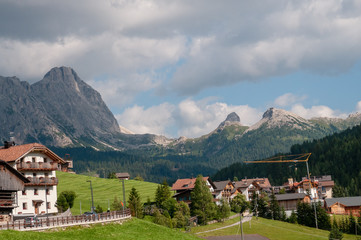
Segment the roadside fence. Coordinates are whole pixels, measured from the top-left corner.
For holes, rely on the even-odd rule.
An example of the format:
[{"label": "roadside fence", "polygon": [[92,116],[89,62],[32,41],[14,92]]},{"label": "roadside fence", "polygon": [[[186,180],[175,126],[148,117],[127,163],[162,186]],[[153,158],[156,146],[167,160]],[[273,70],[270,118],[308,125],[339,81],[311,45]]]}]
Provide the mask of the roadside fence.
[{"label": "roadside fence", "polygon": [[85,214],[76,216],[56,217],[57,216],[42,217],[38,216],[37,220],[27,221],[25,219],[13,221],[10,221],[4,224],[0,225],[0,230],[17,230],[21,231],[34,230],[44,230],[52,228],[90,224],[115,221],[131,218],[131,214],[130,209],[124,209],[126,210],[107,212],[98,214],[86,215]]}]

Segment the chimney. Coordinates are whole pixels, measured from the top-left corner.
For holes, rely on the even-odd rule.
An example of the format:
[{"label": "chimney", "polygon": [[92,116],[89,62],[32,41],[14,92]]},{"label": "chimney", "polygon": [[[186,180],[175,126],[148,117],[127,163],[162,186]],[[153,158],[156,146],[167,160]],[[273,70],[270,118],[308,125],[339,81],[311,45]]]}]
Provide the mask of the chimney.
[{"label": "chimney", "polygon": [[13,141],[4,141],[4,148],[7,149],[11,147],[11,146],[15,146],[15,142]]}]

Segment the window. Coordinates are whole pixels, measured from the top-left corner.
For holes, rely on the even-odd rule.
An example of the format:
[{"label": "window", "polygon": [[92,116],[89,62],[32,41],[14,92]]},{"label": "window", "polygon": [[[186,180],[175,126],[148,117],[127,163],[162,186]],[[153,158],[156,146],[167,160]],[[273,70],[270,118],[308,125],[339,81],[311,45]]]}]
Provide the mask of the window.
[{"label": "window", "polygon": [[34,189],[34,195],[38,195],[38,189]]},{"label": "window", "polygon": [[35,162],[35,157],[33,157],[32,160],[32,162]]},{"label": "window", "polygon": [[44,174],[46,178],[49,176],[49,173],[46,173]]},{"label": "window", "polygon": [[27,208],[27,203],[23,203],[23,210],[26,210]]},{"label": "window", "polygon": [[33,177],[36,177],[38,175],[35,173],[33,173]]},{"label": "window", "polygon": [[23,190],[22,193],[22,195],[26,195],[26,190]]},{"label": "window", "polygon": [[47,162],[47,158],[44,157],[44,163],[46,163]]},{"label": "window", "polygon": [[50,202],[47,202],[47,209],[50,209]]},{"label": "window", "polygon": [[50,189],[46,189],[46,195],[50,195]]}]

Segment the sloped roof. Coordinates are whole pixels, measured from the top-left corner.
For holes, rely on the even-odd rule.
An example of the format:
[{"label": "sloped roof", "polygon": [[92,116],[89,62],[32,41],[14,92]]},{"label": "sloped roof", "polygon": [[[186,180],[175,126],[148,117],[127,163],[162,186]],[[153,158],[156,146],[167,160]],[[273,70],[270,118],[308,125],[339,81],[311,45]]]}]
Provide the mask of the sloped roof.
[{"label": "sloped roof", "polygon": [[231,183],[231,184],[233,183],[229,180],[225,180],[227,181],[217,181],[213,182],[216,188],[215,190],[217,191],[221,191],[225,189],[228,184]]},{"label": "sloped roof", "polygon": [[7,162],[0,160],[0,165],[2,165],[14,174],[18,178],[25,183],[27,183],[31,181],[25,177],[25,176],[15,169],[8,164]]},{"label": "sloped roof", "polygon": [[252,179],[243,179],[240,181],[244,182],[249,185],[253,183],[254,182],[256,182],[259,186],[260,187],[263,189],[270,188],[272,187],[270,183],[268,178],[254,178]]},{"label": "sloped roof", "polygon": [[129,173],[125,172],[123,173],[115,173],[116,177],[119,178],[127,178],[128,177],[129,178],[130,177]]},{"label": "sloped roof", "polygon": [[324,187],[333,187],[334,185],[334,181],[330,180],[332,181],[319,181],[319,186]]},{"label": "sloped roof", "polygon": [[243,181],[239,181],[235,182],[235,188],[245,188],[249,187],[252,183],[253,182]]},{"label": "sloped roof", "polygon": [[307,195],[304,193],[288,193],[284,194],[279,194],[275,195],[275,196],[277,200],[278,201],[293,200],[304,199]]},{"label": "sloped roof", "polygon": [[357,197],[352,197],[334,198],[327,198],[325,199],[327,207],[329,207],[335,204],[335,203],[339,203],[347,207],[354,207],[361,206],[361,196],[355,196]]},{"label": "sloped roof", "polygon": [[[193,189],[196,181],[196,178],[187,178],[185,179],[179,179],[172,185],[172,189],[170,190],[180,190]],[[209,177],[203,177],[203,180],[207,182],[209,179],[210,181]]]},{"label": "sloped roof", "polygon": [[6,162],[12,162],[17,160],[23,157],[27,154],[31,152],[38,151],[42,152],[48,156],[52,159],[58,162],[65,163],[65,161],[49,149],[43,145],[38,143],[32,143],[28,144],[12,146],[8,148],[1,148],[0,151],[0,160],[2,160]]},{"label": "sloped roof", "polygon": [[311,181],[308,179],[303,179],[303,180],[299,182],[295,182],[293,185],[294,187],[298,187],[304,184],[305,183],[309,183],[309,182],[314,186],[318,186],[319,183],[311,180]]}]

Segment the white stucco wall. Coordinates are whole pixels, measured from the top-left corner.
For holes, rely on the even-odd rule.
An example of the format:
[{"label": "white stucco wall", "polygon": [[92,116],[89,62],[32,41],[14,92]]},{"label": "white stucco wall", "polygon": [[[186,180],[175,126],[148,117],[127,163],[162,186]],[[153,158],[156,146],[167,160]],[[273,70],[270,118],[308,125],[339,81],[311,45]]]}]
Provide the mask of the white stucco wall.
[{"label": "white stucco wall", "polygon": [[[18,191],[18,207],[13,210],[13,215],[26,214],[35,214],[35,208],[34,201],[42,201],[38,208],[39,210],[39,214],[46,214],[46,198],[50,205],[47,212],[51,214],[59,212],[55,206],[57,199],[57,185],[47,185],[46,188],[44,185],[39,185],[35,186],[25,186],[26,195],[23,195],[22,191]],[[23,160],[24,163],[29,162],[33,162],[33,158],[35,158],[35,162],[44,162],[44,158],[46,158],[48,163],[52,163],[54,161],[44,154],[40,153],[30,153],[24,157]],[[33,178],[33,174],[35,173],[37,178],[43,177],[44,178],[46,177],[46,173],[48,174],[48,178],[56,177],[56,171],[31,171],[27,172],[23,172],[25,177],[29,177]],[[36,196],[34,193],[35,188],[38,190],[38,194]],[[49,194],[45,197],[47,187],[49,190]],[[25,210],[23,207],[23,203],[26,203],[27,207]],[[16,169],[16,164],[14,166]]]}]

